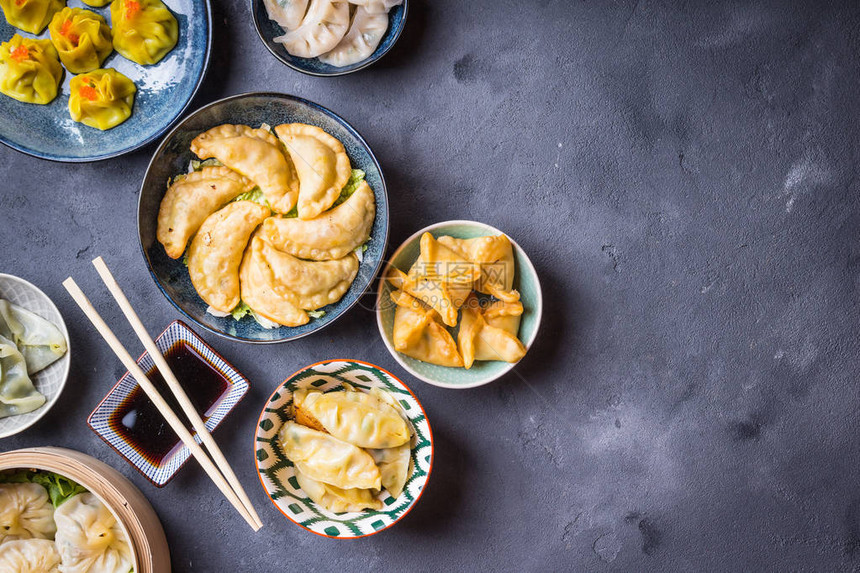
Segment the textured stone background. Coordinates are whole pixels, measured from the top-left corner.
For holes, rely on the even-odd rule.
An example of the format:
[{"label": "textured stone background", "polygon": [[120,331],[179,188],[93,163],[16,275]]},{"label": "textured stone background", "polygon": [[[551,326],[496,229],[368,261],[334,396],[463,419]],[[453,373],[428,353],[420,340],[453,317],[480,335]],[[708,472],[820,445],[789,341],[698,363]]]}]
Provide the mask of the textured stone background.
[{"label": "textured stone background", "polygon": [[[81,167],[51,164],[0,148],[0,270],[32,280],[53,297],[68,321],[74,350],[72,376],[60,403],[34,429],[0,442],[0,450],[47,444],[77,448],[116,466],[146,493],[164,521],[177,571],[448,570],[836,570],[860,568],[858,396],[860,310],[857,305],[860,207],[857,196],[860,5],[855,2],[636,2],[412,0],[407,30],[392,53],[370,70],[336,80],[305,77],[284,67],[268,54],[255,35],[245,1],[213,0],[216,27],[212,69],[193,107],[243,91],[275,90],[307,97],[340,113],[365,136],[379,157],[391,189],[391,247],[422,226],[455,217],[485,221],[511,234],[530,254],[542,279],[547,310],[538,342],[514,373],[489,387],[459,392],[431,387],[405,375],[379,341],[372,311],[355,307],[336,326],[291,344],[259,349],[204,336],[253,381],[249,395],[216,435],[253,497],[267,526],[254,536],[197,467],[190,465],[163,491],[151,486],[87,429],[84,419],[123,370],[61,288],[61,279],[73,274],[110,320],[123,322],[88,262],[104,255],[153,332],[178,316],[149,278],[137,245],[136,192],[154,146],[124,158]],[[332,357],[364,358],[404,376],[427,408],[436,439],[434,470],[426,494],[408,518],[389,531],[354,543],[316,538],[285,520],[269,503],[255,477],[251,442],[257,413],[276,384],[302,365]],[[132,341],[131,328],[119,325],[122,339]]]}]

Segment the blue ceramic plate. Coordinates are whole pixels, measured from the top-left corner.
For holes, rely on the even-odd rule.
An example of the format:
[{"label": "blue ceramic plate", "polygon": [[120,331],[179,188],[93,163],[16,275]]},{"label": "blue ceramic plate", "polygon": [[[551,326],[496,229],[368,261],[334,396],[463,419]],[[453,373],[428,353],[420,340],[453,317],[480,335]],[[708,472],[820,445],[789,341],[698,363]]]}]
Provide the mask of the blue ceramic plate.
[{"label": "blue ceramic plate", "polygon": [[[273,343],[289,341],[309,334],[332,323],[356,302],[377,274],[386,248],[388,231],[388,200],[385,182],[378,162],[364,139],[344,120],[329,110],[309,101],[289,95],[270,93],[250,93],[230,97],[205,106],[185,118],[166,137],[153,156],[141,187],[138,210],[138,225],[141,247],[149,269],[158,286],[175,307],[198,324],[215,333],[234,340],[256,343]],[[166,191],[168,178],[187,171],[190,160],[196,158],[189,149],[191,140],[202,132],[224,123],[243,124],[258,128],[263,122],[273,126],[295,122],[315,125],[340,140],[345,147],[353,168],[363,170],[376,198],[376,216],[357,276],[345,295],[337,303],[321,308],[327,314],[299,327],[264,328],[248,315],[238,322],[231,317],[219,318],[205,312],[208,306],[198,295],[191,282],[188,271],[182,261],[169,258],[156,238],[157,218],[160,203]]]},{"label": "blue ceramic plate", "polygon": [[[72,121],[68,109],[70,72],[65,71],[59,94],[49,105],[26,104],[0,94],[0,142],[26,154],[45,159],[64,162],[83,162],[100,160],[118,156],[143,146],[161,135],[184,111],[203,80],[209,59],[211,28],[209,0],[164,0],[179,22],[179,37],[177,45],[163,60],[152,66],[141,66],[113,52],[102,66],[106,68],[113,68],[127,76],[135,83],[137,89],[132,116],[114,129],[103,131]],[[34,36],[17,30],[0,17],[0,41],[8,41],[16,32],[25,37]],[[109,4],[100,9],[86,6],[79,0],[68,0],[68,7],[81,7],[99,13],[110,23]],[[49,38],[47,27],[39,37]]]},{"label": "blue ceramic plate", "polygon": [[348,66],[337,67],[324,63],[317,58],[308,59],[296,57],[289,54],[282,44],[275,42],[274,38],[284,34],[284,30],[274,21],[270,20],[263,0],[251,0],[251,10],[258,35],[269,51],[284,64],[295,70],[310,75],[324,77],[338,76],[348,74],[365,68],[376,62],[390,50],[399,38],[405,25],[408,8],[408,0],[403,0],[403,4],[392,8],[389,12],[389,26],[378,47],[369,58]]},{"label": "blue ceramic plate", "polygon": [[[393,327],[395,307],[390,298],[392,288],[388,280],[380,280],[377,293],[377,324],[387,349],[403,368],[418,379],[436,386],[455,389],[473,388],[494,381],[511,371],[517,365],[498,361],[476,361],[470,369],[445,367],[424,362],[400,353],[393,346]],[[519,292],[524,309],[518,335],[525,347],[530,349],[537,335],[542,315],[542,294],[537,272],[522,248],[509,236],[514,249],[515,265],[514,289]],[[456,220],[433,224],[413,234],[394,252],[384,270],[382,277],[388,276],[392,267],[407,272],[420,254],[420,238],[427,231],[437,238],[443,235],[464,239],[503,234],[500,230],[486,224],[472,221]]]}]

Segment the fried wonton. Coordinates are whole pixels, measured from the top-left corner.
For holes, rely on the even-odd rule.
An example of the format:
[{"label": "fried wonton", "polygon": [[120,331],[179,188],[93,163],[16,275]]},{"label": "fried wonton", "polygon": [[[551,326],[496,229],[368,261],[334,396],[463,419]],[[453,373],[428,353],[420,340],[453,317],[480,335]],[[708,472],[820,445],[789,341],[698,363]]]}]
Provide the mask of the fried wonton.
[{"label": "fried wonton", "polygon": [[507,303],[498,300],[484,310],[480,307],[477,297],[471,295],[462,308],[462,317],[458,336],[459,348],[466,369],[470,369],[475,360],[493,360],[513,363],[518,361],[526,354],[526,349],[516,335],[523,310],[521,303]]},{"label": "fried wonton", "polygon": [[470,239],[460,239],[447,236],[439,237],[438,242],[470,261],[479,265],[481,272],[481,278],[476,282],[475,289],[480,292],[492,295],[506,302],[514,302],[519,300],[519,293],[513,289],[513,284],[515,269],[513,248],[508,236],[503,235],[479,237]]},{"label": "fried wonton", "polygon": [[436,311],[427,307],[418,300],[401,290],[397,290],[391,293],[391,299],[397,306],[394,317],[393,334],[394,347],[399,352],[422,361],[448,367],[463,367],[463,360],[451,335],[442,324]]}]

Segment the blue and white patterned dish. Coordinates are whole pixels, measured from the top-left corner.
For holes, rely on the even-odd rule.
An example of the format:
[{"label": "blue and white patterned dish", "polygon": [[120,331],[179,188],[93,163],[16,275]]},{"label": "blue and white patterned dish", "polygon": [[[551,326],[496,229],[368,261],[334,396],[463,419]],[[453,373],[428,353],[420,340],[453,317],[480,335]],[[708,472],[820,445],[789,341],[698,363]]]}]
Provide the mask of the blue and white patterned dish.
[{"label": "blue and white patterned dish", "polygon": [[[255,460],[263,487],[279,511],[291,521],[313,533],[329,538],[346,539],[368,536],[386,529],[404,517],[414,506],[424,491],[432,469],[433,455],[433,435],[424,410],[411,390],[391,373],[372,364],[355,360],[327,360],[305,367],[294,374],[275,390],[262,412],[258,421],[255,440]],[[325,392],[342,388],[345,382],[362,391],[377,387],[393,393],[401,405],[414,432],[412,444],[412,471],[400,496],[395,499],[383,490],[383,509],[339,514],[333,513],[319,506],[305,495],[297,483],[292,462],[285,457],[276,438],[291,409],[293,392],[300,388],[314,388]]]},{"label": "blue and white patterned dish", "polygon": [[[129,119],[113,129],[103,131],[72,121],[68,109],[70,72],[65,71],[58,98],[46,105],[28,104],[0,94],[0,142],[24,153],[44,159],[63,162],[85,162],[107,159],[127,153],[156,139],[184,112],[202,82],[208,65],[211,39],[211,16],[209,0],[164,0],[179,22],[179,36],[177,45],[164,59],[152,66],[141,66],[113,52],[102,65],[106,68],[113,68],[130,78],[137,87],[133,111]],[[16,33],[26,37],[36,37],[11,26],[0,16],[0,41],[6,41]],[[69,7],[80,7],[97,12],[110,22],[109,5],[99,8],[90,7],[77,0],[68,0]],[[47,28],[38,37],[49,38]]]},{"label": "blue and white patterned dish", "polygon": [[[388,230],[388,197],[384,178],[380,166],[366,142],[346,121],[322,106],[294,96],[272,93],[252,93],[229,97],[205,106],[187,117],[168,134],[154,155],[141,186],[138,210],[138,228],[141,247],[149,270],[162,292],[178,310],[204,328],[233,340],[255,343],[278,343],[300,338],[329,325],[354,305],[376,276],[386,249]],[[353,168],[363,170],[376,198],[376,216],[357,276],[347,292],[337,303],[321,308],[326,314],[301,326],[266,329],[248,315],[238,322],[231,317],[216,317],[206,312],[208,305],[197,294],[183,261],[169,258],[156,238],[157,218],[161,201],[166,191],[168,179],[187,170],[190,161],[194,156],[189,149],[190,141],[203,131],[225,123],[244,124],[257,127],[264,123],[274,126],[294,122],[316,125],[343,142]]]},{"label": "blue and white patterned dish", "polygon": [[340,76],[361,70],[373,64],[385,55],[398,40],[405,26],[409,0],[404,0],[402,5],[393,7],[389,12],[389,26],[378,47],[370,57],[357,63],[341,67],[332,66],[321,61],[317,58],[302,58],[290,55],[282,44],[275,42],[274,38],[284,34],[284,30],[275,22],[270,20],[263,0],[251,0],[251,10],[258,35],[265,46],[276,58],[289,67],[295,70],[312,76],[325,77]]},{"label": "blue and white patterned dish", "polygon": [[[157,487],[162,487],[168,483],[191,456],[189,449],[180,442],[164,459],[156,463],[146,457],[111,427],[110,421],[113,414],[138,385],[130,373],[126,372],[88,418],[87,423],[94,432],[130,463]],[[155,341],[158,348],[163,354],[180,341],[193,349],[227,380],[228,385],[221,397],[216,400],[208,415],[201,414],[210,433],[217,427],[244,396],[249,387],[248,380],[206,343],[183,322],[176,320],[169,325]],[[145,373],[154,368],[154,362],[146,351],[137,361]],[[194,434],[197,443],[202,441]]]}]

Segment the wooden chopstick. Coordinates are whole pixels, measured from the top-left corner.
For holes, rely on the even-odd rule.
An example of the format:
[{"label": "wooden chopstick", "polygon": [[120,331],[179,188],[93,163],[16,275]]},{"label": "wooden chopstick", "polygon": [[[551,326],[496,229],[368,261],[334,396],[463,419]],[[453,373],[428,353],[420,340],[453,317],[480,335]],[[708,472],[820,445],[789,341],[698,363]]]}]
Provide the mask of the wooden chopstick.
[{"label": "wooden chopstick", "polygon": [[100,255],[92,261],[97,271],[141,341],[179,403],[183,411],[192,423],[194,429],[214,459],[216,465],[239,497],[243,504],[258,526],[262,528],[262,523],[250,500],[231,467],[178,380],[172,371],[142,322],[104,261]]},{"label": "wooden chopstick", "polygon": [[73,279],[69,277],[62,284],[92,323],[96,329],[142,388],[173,430],[187,447],[222,493],[256,532],[261,527],[255,522],[227,481],[204,451],[156,389],[143,371],[124,347]]}]

